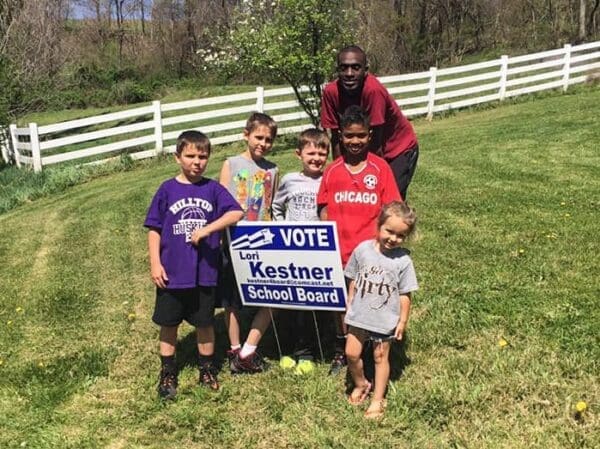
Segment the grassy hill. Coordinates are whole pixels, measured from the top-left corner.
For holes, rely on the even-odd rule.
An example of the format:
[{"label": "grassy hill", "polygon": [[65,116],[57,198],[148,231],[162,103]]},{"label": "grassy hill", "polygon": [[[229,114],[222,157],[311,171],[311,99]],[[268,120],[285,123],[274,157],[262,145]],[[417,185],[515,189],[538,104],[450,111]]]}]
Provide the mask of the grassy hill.
[{"label": "grassy hill", "polygon": [[[600,447],[599,251],[600,129],[598,120],[600,89],[592,88],[570,94],[416,123],[422,157],[408,197],[419,213],[421,238],[412,248],[421,288],[415,298],[408,345],[394,350],[395,379],[389,388],[387,417],[380,423],[364,422],[361,412],[345,403],[343,377],[327,377],[327,363],[320,363],[314,374],[298,377],[275,367],[263,375],[234,377],[222,371],[222,390],[215,394],[197,386],[197,373],[192,365],[194,346],[192,327],[182,327],[179,352],[182,365],[179,400],[164,405],[156,399],[155,385],[158,371],[157,329],[150,321],[154,295],[147,267],[145,232],[141,226],[150,198],[162,180],[178,172],[172,161],[156,161],[129,172],[111,174],[0,215],[0,429],[0,447],[65,448],[179,447],[183,448],[444,447],[494,448],[541,447]],[[285,173],[297,167],[288,141],[276,147],[273,157]],[[215,176],[226,152],[214,154],[208,174]],[[274,361],[276,352],[271,333],[265,340],[265,353]],[[221,318],[219,322],[219,355],[226,349]],[[580,416],[573,411],[577,401],[585,401],[589,408]]]}]

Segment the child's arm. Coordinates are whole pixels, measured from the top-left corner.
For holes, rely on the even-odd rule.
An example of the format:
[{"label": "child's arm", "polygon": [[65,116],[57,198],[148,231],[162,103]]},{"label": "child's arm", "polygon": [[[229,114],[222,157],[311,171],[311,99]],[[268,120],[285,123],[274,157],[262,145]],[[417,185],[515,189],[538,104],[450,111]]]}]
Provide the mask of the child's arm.
[{"label": "child's arm", "polygon": [[226,160],[223,164],[219,177],[219,183],[227,189],[229,188],[229,185],[231,180],[231,176],[229,162]]},{"label": "child's arm", "polygon": [[191,238],[191,240],[194,245],[198,245],[201,240],[209,236],[211,233],[223,230],[229,226],[236,223],[243,218],[243,212],[235,210],[226,212],[218,219],[201,228],[198,228],[193,231]]},{"label": "child's arm", "polygon": [[327,221],[328,219],[327,207],[324,205],[320,206],[318,206],[318,214],[321,221]]},{"label": "child's arm", "polygon": [[355,294],[355,280],[353,279],[351,279],[348,285],[348,295],[346,307],[348,308],[352,301]]},{"label": "child's arm", "polygon": [[273,220],[276,221],[281,221],[285,219],[286,208],[287,190],[287,186],[285,180],[282,180],[282,182],[277,189],[273,199],[271,207]]},{"label": "child's arm", "polygon": [[148,243],[151,274],[151,278],[156,286],[163,289],[166,288],[168,282],[168,278],[165,270],[160,260],[160,247],[161,235],[156,229],[150,229],[148,233]]},{"label": "child's arm", "polygon": [[402,340],[407,324],[409,317],[410,310],[411,306],[411,294],[407,293],[400,296],[400,319],[397,325],[394,336],[398,340]]}]

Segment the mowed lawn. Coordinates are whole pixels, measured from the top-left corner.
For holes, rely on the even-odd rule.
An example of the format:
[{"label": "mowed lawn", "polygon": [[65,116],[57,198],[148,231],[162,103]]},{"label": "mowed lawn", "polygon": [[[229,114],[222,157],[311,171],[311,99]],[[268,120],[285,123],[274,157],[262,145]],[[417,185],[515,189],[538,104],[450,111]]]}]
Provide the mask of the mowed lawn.
[{"label": "mowed lawn", "polygon": [[[345,377],[327,377],[328,362],[319,363],[316,372],[300,377],[278,368],[272,333],[265,340],[265,352],[274,366],[265,374],[233,377],[223,369],[221,390],[215,394],[197,385],[192,327],[183,326],[179,351],[182,368],[178,401],[164,404],[157,400],[155,388],[158,370],[157,329],[150,321],[154,297],[147,266],[146,233],[141,226],[150,200],[160,182],[178,172],[172,160],[155,161],[130,172],[113,174],[20,207],[0,217],[0,447],[61,448],[312,448],[321,447],[358,448],[600,448],[600,254],[600,87],[588,87],[566,95],[557,95],[415,123],[421,145],[419,166],[408,197],[419,212],[421,239],[411,247],[421,287],[415,297],[408,344],[394,349],[394,379],[389,387],[387,415],[381,423],[365,422],[361,411],[345,403]],[[297,168],[289,140],[278,142],[272,158],[286,172]],[[226,150],[217,149],[210,163],[209,176],[217,174]],[[219,356],[223,356],[225,342],[219,314]],[[576,415],[575,404],[585,400],[588,410]],[[331,340],[325,335],[326,352],[331,352]],[[242,147],[227,147],[229,155]]]}]

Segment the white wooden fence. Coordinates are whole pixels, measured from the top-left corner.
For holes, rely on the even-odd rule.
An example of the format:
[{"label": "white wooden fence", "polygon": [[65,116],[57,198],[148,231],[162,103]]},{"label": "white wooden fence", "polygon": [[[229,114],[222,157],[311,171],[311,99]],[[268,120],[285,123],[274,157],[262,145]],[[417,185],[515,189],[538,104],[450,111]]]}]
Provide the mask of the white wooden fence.
[{"label": "white wooden fence", "polygon": [[[14,160],[17,166],[31,166],[37,172],[47,165],[78,159],[83,163],[97,163],[111,159],[126,151],[133,160],[174,151],[174,140],[185,129],[196,129],[208,134],[214,145],[241,140],[241,131],[250,112],[256,110],[268,113],[279,123],[281,134],[298,132],[310,126],[307,115],[300,108],[291,88],[265,90],[259,86],[255,90],[245,93],[166,104],[154,100],[151,105],[108,114],[41,126],[31,122],[27,127],[10,126],[10,145],[1,146],[4,160]],[[495,60],[444,69],[431,68],[427,71],[379,78],[397,100],[405,115],[410,117],[425,115],[429,118],[438,113],[539,91],[560,88],[565,92],[570,85],[600,78],[600,41],[575,46],[567,45],[559,49],[514,57],[504,56]]]}]

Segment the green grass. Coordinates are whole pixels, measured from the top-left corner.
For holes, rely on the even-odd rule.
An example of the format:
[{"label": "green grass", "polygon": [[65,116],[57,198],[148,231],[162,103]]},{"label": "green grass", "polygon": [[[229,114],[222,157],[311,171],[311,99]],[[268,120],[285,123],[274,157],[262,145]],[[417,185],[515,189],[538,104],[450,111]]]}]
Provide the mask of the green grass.
[{"label": "green grass", "polygon": [[[206,448],[421,447],[442,448],[594,448],[600,446],[599,257],[600,128],[597,121],[600,88],[564,94],[416,123],[422,154],[408,197],[419,212],[421,240],[412,246],[421,288],[415,298],[406,353],[395,347],[395,378],[389,388],[387,417],[380,423],[368,423],[344,399],[344,378],[327,377],[327,363],[318,364],[315,374],[299,378],[276,367],[266,373],[244,378],[221,373],[223,389],[215,394],[197,386],[197,373],[191,365],[194,348],[192,328],[182,327],[179,351],[183,364],[179,400],[165,405],[156,400],[157,329],[150,321],[154,297],[147,266],[145,232],[141,226],[150,198],[162,180],[178,172],[174,163],[162,160],[141,165],[132,171],[109,174],[1,214],[0,355],[0,447],[71,448]],[[278,144],[272,158],[286,172],[297,168],[290,139]],[[209,174],[215,176],[225,155],[241,150],[237,144],[217,150],[211,161]],[[276,357],[271,333],[263,341],[268,357]],[[583,399],[589,409],[579,418],[572,408]],[[219,318],[219,355],[224,351],[223,325]],[[502,349],[497,343],[502,336],[510,344]]]}]

